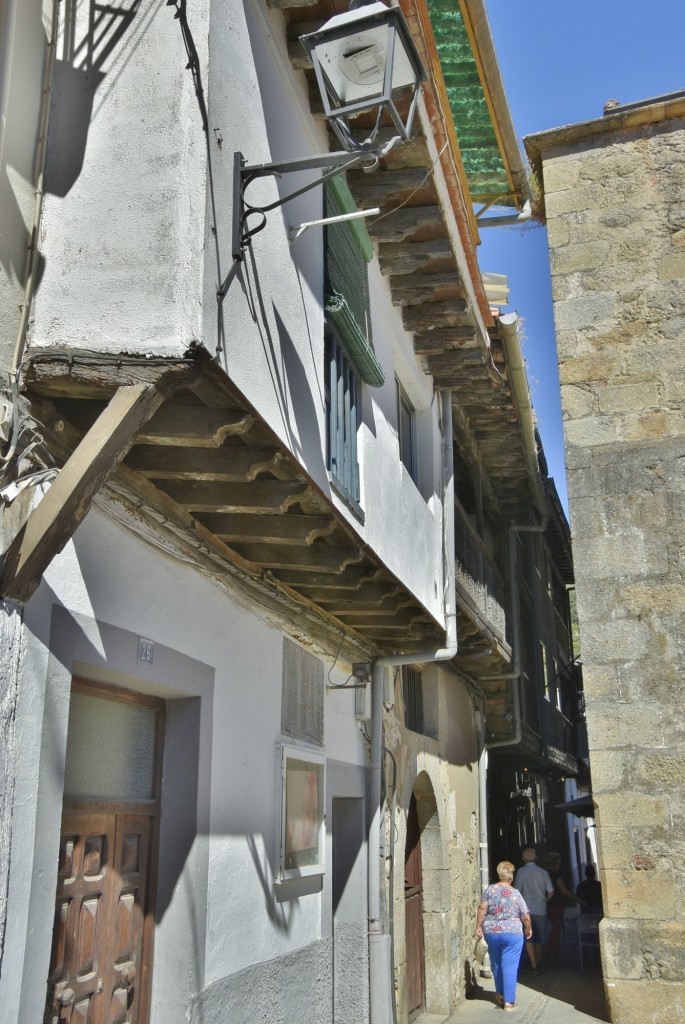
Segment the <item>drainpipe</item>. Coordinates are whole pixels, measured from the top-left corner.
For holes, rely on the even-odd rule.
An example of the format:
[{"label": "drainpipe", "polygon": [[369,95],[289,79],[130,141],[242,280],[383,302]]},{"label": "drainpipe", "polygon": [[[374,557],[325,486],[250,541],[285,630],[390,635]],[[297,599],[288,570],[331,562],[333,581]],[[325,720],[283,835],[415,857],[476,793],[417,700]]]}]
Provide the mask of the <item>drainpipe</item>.
[{"label": "drainpipe", "polygon": [[437,662],[451,659],[456,655],[458,646],[457,633],[455,580],[456,569],[455,556],[452,397],[450,390],[441,393],[441,405],[443,428],[443,546],[445,582],[445,618],[446,638],[445,647],[406,655],[383,657],[376,660],[372,667],[372,708],[369,799],[370,817],[368,832],[368,922],[370,1009],[370,1024],[389,1024],[392,1018],[391,1001],[394,997],[390,981],[392,972],[390,936],[382,932],[380,859],[381,847],[381,787],[383,686],[385,669],[389,667]]},{"label": "drainpipe", "polygon": [[[482,894],[490,884],[489,871],[489,844],[487,810],[487,783],[488,751],[486,741],[486,731],[485,714],[478,713],[480,723],[481,741],[478,763],[479,822],[479,861],[481,885],[480,889]],[[481,966],[480,973],[482,977],[491,978],[492,974],[489,952],[486,952]]]},{"label": "drainpipe", "polygon": [[520,678],[521,670],[520,643],[520,597],[518,583],[518,559],[515,533],[524,532],[544,532],[549,518],[549,508],[538,465],[533,406],[520,342],[518,313],[501,315],[498,320],[505,350],[509,379],[520,422],[525,461],[536,507],[541,519],[540,525],[510,525],[508,532],[508,546],[510,601],[512,624],[513,665],[509,672],[486,678],[481,681],[512,680],[512,698],[514,722],[514,732],[512,738],[488,744],[488,750],[519,744],[522,737]]},{"label": "drainpipe", "polygon": [[524,224],[532,219],[532,213],[530,201],[526,200],[520,213],[516,214],[477,218],[477,224],[478,228],[496,227],[518,225]]},{"label": "drainpipe", "polygon": [[520,422],[525,462],[537,510],[545,523],[549,517],[549,509],[547,497],[542,482],[539,469],[533,407],[521,345],[518,314],[515,312],[499,316],[500,331],[505,350],[507,370]]}]

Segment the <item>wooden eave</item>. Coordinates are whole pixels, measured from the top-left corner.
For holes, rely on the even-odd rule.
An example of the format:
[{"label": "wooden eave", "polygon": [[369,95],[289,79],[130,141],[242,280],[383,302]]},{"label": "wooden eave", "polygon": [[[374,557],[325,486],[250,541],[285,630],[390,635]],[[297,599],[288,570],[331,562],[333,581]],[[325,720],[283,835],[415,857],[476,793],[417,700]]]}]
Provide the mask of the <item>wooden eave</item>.
[{"label": "wooden eave", "polygon": [[[214,574],[250,581],[293,604],[318,616],[323,625],[347,636],[359,650],[403,653],[444,643],[444,629],[368,547],[226,375],[202,349],[187,364],[193,372],[128,439],[127,451],[102,484],[104,494],[156,531],[172,531],[186,557],[212,563]],[[33,355],[24,374],[25,397],[47,460],[62,466],[125,389],[146,384],[158,370],[142,360],[106,361],[106,357],[46,353]]]},{"label": "wooden eave", "polygon": [[[499,340],[476,257],[478,235],[441,66],[425,0],[400,0],[400,4],[429,77],[421,88],[429,118],[431,139],[417,117],[412,140],[391,150],[374,173],[349,172],[346,179],[359,208],[381,207],[381,215],[366,222],[377,252],[382,272],[388,278],[394,303],[401,309],[405,329],[413,334],[415,351],[438,390],[452,390],[454,410],[459,414],[458,444],[474,451],[484,482],[484,491],[504,520],[516,515],[532,501],[523,454],[518,418],[507,375],[505,353]],[[341,7],[335,0],[270,0],[284,15],[291,66],[307,76],[311,109],[314,117],[323,116],[322,106],[307,54],[299,42],[299,35],[316,29]],[[470,278],[470,289],[464,281],[453,248],[453,222],[457,227]],[[444,208],[429,153],[437,151],[448,194],[448,209]],[[361,115],[356,122],[363,138],[369,125]],[[340,144],[331,136],[331,148],[338,149]],[[471,296],[475,294],[478,308],[473,308]]]}]

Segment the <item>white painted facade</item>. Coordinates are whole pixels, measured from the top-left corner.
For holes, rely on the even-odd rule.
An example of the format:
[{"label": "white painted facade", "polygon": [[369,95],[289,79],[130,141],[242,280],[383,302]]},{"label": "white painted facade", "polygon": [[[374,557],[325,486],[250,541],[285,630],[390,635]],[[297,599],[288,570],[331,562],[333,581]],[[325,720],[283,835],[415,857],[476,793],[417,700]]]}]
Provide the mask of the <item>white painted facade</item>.
[{"label": "white painted facade", "polygon": [[[327,689],[348,679],[352,666],[336,656],[336,637],[318,645],[295,615],[278,619],[241,593],[210,580],[97,507],[91,511],[24,609],[20,652],[4,661],[18,694],[3,767],[16,781],[9,815],[11,850],[0,995],[3,1019],[29,1022],[42,1019],[51,942],[72,677],[161,697],[167,712],[162,792],[151,1023],[366,1020],[368,1011],[365,846],[360,846],[345,904],[336,918],[332,902],[332,800],[358,801],[366,823],[368,747],[354,715],[355,692]],[[208,113],[207,139],[179,19],[160,0],[141,0],[125,31],[95,43],[89,35],[87,5],[62,0],[52,85],[50,129],[39,241],[40,263],[26,349],[181,357],[195,341],[218,353],[226,372],[367,546],[438,621],[443,621],[443,511],[441,501],[441,428],[431,380],[421,367],[376,259],[370,264],[374,347],[387,379],[381,389],[364,388],[359,447],[363,522],[335,495],[326,472],[323,382],[322,231],[315,228],[291,245],[287,228],[320,215],[321,197],[317,191],[271,214],[219,310],[215,292],[231,266],[231,175],[234,149],[253,164],[319,152],[328,147],[325,131],[310,115],[305,81],[288,63],[282,14],[258,0],[207,0],[189,5],[188,19]],[[397,733],[402,756],[400,815],[419,775],[432,779],[441,854],[427,868],[440,892],[426,911],[431,936],[431,1006],[450,1010],[463,992],[464,960],[477,872],[477,757],[468,693],[448,671],[435,668],[442,713],[439,738],[422,741]],[[313,879],[279,884],[275,880],[279,821],[278,743],[292,739],[282,733],[284,648],[292,636],[320,665],[323,690],[327,825],[326,871]],[[20,3],[15,28],[30,59],[17,49],[9,78],[7,144],[3,149],[3,214],[14,203],[21,214],[9,234],[11,267],[0,301],[2,368],[11,365],[22,286],[21,254],[33,211],[35,132],[40,112],[40,76],[53,4]],[[416,409],[420,473],[415,485],[398,457],[396,377]],[[299,184],[294,180],[253,186],[268,201]],[[400,819],[396,855],[396,897],[400,892],[404,828]],[[139,637],[155,643],[152,666],[137,660]],[[19,82],[31,85],[17,104]]]},{"label": "white painted facade", "polygon": [[[185,1021],[200,992],[248,968],[332,940],[328,874],[308,886],[297,881],[274,886],[274,863],[278,826],[276,746],[281,736],[282,629],[240,605],[211,581],[163,556],[99,512],[92,512],[25,609],[20,696],[17,711],[17,755],[13,850],[5,949],[0,994],[7,1020],[41,1020],[46,992],[34,983],[36,970],[45,975],[50,952],[71,674],[161,696],[169,703],[164,769],[170,785],[163,785],[158,905],[153,974],[153,1021]],[[324,751],[330,763],[344,762],[357,780],[355,795],[363,801],[365,747],[354,717],[354,690],[324,696]],[[170,779],[196,772],[195,822],[186,821]],[[145,666],[136,660],[140,630],[156,644],[153,665]],[[351,667],[325,659],[322,668],[334,683],[344,683]],[[199,736],[195,750],[183,729],[199,713]],[[250,989],[234,994],[236,1010]],[[113,552],[103,565],[102,551]],[[311,1021],[320,1019],[313,1005]]]}]

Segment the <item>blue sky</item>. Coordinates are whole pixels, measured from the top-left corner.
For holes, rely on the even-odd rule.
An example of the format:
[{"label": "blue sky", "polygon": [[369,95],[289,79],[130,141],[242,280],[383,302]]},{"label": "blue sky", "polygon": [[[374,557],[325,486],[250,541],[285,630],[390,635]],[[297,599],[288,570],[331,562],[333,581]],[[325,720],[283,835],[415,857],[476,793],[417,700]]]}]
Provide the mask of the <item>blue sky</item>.
[{"label": "blue sky", "polygon": [[[563,125],[601,117],[604,103],[611,98],[627,103],[685,89],[685,0],[653,0],[648,4],[634,0],[576,0],[574,4],[559,0],[485,0],[507,95],[518,137]],[[481,233],[480,263],[482,270],[508,274],[511,291],[510,304],[524,320],[524,350],[538,422],[549,467],[563,503],[567,507],[563,443],[546,233],[543,227],[488,229]]]}]

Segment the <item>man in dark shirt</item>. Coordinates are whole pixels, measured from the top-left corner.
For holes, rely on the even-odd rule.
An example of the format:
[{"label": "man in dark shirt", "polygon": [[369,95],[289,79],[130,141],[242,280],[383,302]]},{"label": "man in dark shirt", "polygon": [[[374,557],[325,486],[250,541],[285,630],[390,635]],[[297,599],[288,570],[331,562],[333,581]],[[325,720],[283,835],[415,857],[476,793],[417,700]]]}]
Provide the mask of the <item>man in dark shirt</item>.
[{"label": "man in dark shirt", "polygon": [[601,883],[596,878],[596,870],[593,865],[588,864],[585,869],[586,879],[577,886],[576,893],[577,897],[586,903],[585,913],[590,914],[603,915]]}]

